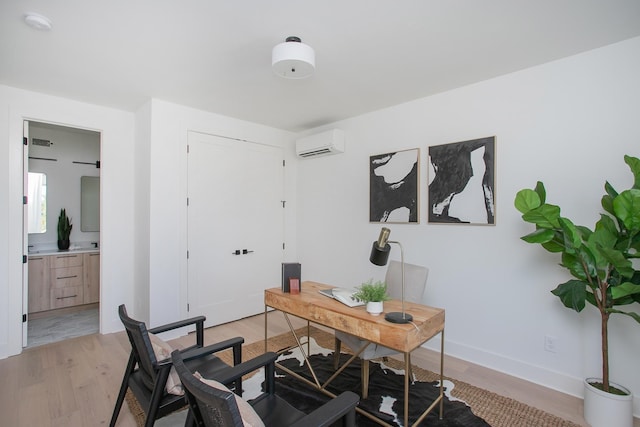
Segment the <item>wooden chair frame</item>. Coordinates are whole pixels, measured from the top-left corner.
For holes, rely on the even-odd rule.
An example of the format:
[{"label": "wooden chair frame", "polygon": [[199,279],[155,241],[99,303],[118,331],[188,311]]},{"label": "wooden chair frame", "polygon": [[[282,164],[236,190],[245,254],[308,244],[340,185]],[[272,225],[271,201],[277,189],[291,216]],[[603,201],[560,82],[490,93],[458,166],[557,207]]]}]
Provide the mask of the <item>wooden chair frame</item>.
[{"label": "wooden chair frame", "polygon": [[[240,337],[230,339],[204,347],[204,315],[153,328],[147,330],[145,323],[130,318],[124,305],[119,305],[119,316],[125,327],[131,346],[131,353],[125,371],[110,423],[110,427],[114,427],[121,409],[127,390],[130,388],[146,415],[145,427],[151,427],[156,420],[187,405],[186,397],[167,393],[165,387],[173,364],[171,358],[163,360],[157,360],[150,340],[149,333],[157,334],[188,326],[195,326],[196,343],[192,346],[178,352],[192,361],[190,366],[209,375],[221,370],[228,369],[229,365],[221,361],[214,353],[231,348],[233,353],[233,365],[240,364],[242,357],[242,346],[244,339]],[[241,377],[225,384],[232,384],[235,389],[242,390]]]}]

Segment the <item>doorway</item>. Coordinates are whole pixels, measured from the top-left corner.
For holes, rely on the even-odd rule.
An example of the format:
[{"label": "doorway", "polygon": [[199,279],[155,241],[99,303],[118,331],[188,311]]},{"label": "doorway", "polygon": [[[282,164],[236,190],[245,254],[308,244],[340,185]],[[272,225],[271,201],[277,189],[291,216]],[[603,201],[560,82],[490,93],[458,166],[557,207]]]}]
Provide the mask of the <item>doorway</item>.
[{"label": "doorway", "polygon": [[[28,313],[23,326],[23,347],[31,347],[70,338],[99,332],[100,270],[100,155],[101,133],[93,131],[39,122],[29,121],[24,125],[25,149],[25,192],[26,198],[23,233],[28,256],[23,277],[24,313]],[[66,250],[60,250],[58,243],[58,226],[63,209],[71,224],[70,247]]]}]

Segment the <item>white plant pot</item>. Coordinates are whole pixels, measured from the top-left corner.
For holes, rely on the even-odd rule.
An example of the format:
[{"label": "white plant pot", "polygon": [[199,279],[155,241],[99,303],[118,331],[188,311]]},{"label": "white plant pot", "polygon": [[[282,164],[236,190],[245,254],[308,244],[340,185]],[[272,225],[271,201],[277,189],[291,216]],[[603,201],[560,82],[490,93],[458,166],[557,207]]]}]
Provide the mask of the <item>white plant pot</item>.
[{"label": "white plant pot", "polygon": [[601,382],[601,380],[596,378],[588,378],[584,380],[584,417],[591,427],[633,427],[633,396],[627,388],[611,382],[610,384],[628,393],[626,395],[617,395],[605,392],[590,385],[590,382]]},{"label": "white plant pot", "polygon": [[366,307],[366,311],[372,315],[378,315],[383,312],[383,302],[367,302]]}]

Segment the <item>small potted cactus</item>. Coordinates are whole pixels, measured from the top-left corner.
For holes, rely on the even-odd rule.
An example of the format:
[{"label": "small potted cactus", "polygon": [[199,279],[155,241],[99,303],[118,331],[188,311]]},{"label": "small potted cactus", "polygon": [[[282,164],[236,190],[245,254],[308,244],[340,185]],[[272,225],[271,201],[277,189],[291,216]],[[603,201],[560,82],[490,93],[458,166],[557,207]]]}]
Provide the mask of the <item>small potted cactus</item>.
[{"label": "small potted cactus", "polygon": [[60,212],[58,220],[57,231],[58,238],[57,242],[59,250],[68,250],[70,246],[70,236],[72,228],[71,219],[66,215],[66,211],[63,207]]}]

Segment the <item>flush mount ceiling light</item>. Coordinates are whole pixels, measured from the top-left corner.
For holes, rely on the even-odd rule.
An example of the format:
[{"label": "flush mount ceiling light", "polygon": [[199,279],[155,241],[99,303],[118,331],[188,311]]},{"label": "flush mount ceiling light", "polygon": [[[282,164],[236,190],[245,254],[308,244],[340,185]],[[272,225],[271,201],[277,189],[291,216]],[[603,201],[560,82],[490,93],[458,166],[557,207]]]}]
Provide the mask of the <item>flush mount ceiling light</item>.
[{"label": "flush mount ceiling light", "polygon": [[48,31],[52,29],[52,25],[51,20],[44,16],[36,13],[29,12],[24,15],[24,20],[27,25],[35,29],[43,31]]},{"label": "flush mount ceiling light", "polygon": [[282,77],[292,79],[300,79],[309,77],[314,73],[315,65],[315,53],[313,48],[306,44],[302,43],[300,38],[295,36],[286,37],[286,41],[275,46],[272,51],[272,67],[275,73]]}]

